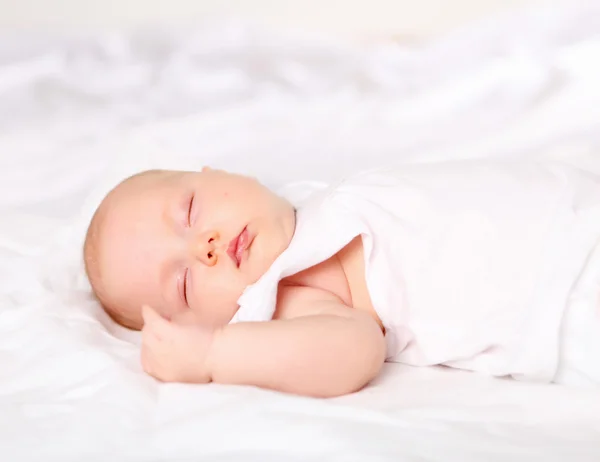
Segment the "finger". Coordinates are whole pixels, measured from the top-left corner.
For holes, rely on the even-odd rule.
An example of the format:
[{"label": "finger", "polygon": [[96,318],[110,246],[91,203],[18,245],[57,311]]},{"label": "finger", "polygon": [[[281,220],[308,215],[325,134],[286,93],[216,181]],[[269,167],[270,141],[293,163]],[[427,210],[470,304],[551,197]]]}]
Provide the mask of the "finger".
[{"label": "finger", "polygon": [[144,327],[148,326],[148,330],[154,334],[159,340],[161,340],[166,337],[170,336],[171,332],[171,322],[164,318],[158,313],[153,309],[147,305],[142,306],[142,315],[144,322]]},{"label": "finger", "polygon": [[144,347],[142,350],[140,360],[141,358],[141,364],[144,371],[151,376],[155,378],[160,378],[161,374],[161,362],[157,358],[155,354],[150,348]]},{"label": "finger", "polygon": [[153,352],[159,349],[162,343],[162,341],[154,332],[151,327],[145,326],[142,332],[142,348],[144,348],[151,352]]},{"label": "finger", "polygon": [[147,348],[142,348],[140,358],[142,367],[145,372],[151,375],[152,375],[153,370],[152,365],[151,355]]},{"label": "finger", "polygon": [[161,316],[153,309],[153,308],[148,305],[144,305],[143,304],[141,314],[142,312],[142,317],[144,322],[144,326],[148,325],[152,325],[155,320]]},{"label": "finger", "polygon": [[170,378],[169,370],[161,365],[160,361],[158,361],[150,351],[146,354],[143,353],[141,357],[142,365],[143,370],[149,375],[160,381],[165,382],[171,381]]},{"label": "finger", "polygon": [[153,346],[161,341],[156,335],[154,331],[154,325],[145,320],[141,331],[142,339],[142,346],[148,347],[149,346]]},{"label": "finger", "polygon": [[171,319],[172,323],[180,325],[184,325],[195,324],[198,322],[197,316],[192,310],[186,310],[181,312],[174,314]]}]

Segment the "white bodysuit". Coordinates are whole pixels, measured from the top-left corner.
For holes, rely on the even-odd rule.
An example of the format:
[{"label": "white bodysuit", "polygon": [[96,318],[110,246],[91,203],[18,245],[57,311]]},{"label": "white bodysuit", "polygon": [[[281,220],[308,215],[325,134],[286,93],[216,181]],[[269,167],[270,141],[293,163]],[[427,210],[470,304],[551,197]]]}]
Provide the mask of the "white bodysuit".
[{"label": "white bodysuit", "polygon": [[385,327],[388,360],[416,366],[442,365],[520,379],[553,381],[558,371],[564,319],[578,282],[600,238],[600,176],[559,163],[517,162],[476,160],[426,164],[412,164],[362,173],[323,189],[317,189],[297,204],[296,229],[290,245],[256,283],[248,287],[238,301],[239,309],[232,322],[270,320],[274,312],[278,285],[281,279],[313,266],[334,255],[358,235],[362,236],[368,290],[375,309]]}]

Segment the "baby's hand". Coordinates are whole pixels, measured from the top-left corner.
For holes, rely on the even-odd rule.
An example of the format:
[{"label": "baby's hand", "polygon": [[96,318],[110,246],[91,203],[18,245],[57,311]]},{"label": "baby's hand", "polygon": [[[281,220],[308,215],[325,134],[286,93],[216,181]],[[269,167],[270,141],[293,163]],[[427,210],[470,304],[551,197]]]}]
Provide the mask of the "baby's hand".
[{"label": "baby's hand", "polygon": [[143,319],[141,360],[144,371],[162,381],[169,382],[206,383],[211,381],[209,372],[205,361],[215,332],[185,318],[170,320],[165,319],[150,307],[144,306],[142,310]]}]

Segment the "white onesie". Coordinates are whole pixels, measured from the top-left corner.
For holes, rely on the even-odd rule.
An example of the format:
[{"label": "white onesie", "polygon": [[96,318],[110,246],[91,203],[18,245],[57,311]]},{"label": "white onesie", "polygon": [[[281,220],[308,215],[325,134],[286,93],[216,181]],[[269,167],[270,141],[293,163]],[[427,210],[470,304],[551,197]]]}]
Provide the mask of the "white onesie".
[{"label": "white onesie", "polygon": [[561,329],[573,292],[600,237],[600,177],[561,163],[475,160],[427,164],[412,164],[362,173],[310,194],[298,204],[296,230],[290,245],[256,283],[248,287],[238,301],[239,309],[232,322],[270,320],[274,312],[278,285],[281,279],[320,263],[335,254],[358,235],[362,236],[366,268],[366,281],[373,304],[386,330],[388,360],[416,366],[442,365],[520,379],[552,381],[557,373],[561,346]]}]

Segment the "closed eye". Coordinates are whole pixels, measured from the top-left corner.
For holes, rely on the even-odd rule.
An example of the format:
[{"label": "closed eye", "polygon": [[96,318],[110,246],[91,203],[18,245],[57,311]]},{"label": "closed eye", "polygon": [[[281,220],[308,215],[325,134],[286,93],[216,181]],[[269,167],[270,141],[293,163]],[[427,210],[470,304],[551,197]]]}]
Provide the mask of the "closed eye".
[{"label": "closed eye", "polygon": [[188,205],[188,211],[187,222],[188,226],[191,226],[192,224],[192,213],[195,195],[192,195]]},{"label": "closed eye", "polygon": [[188,298],[189,276],[189,269],[186,269],[184,274],[183,281],[183,288],[182,293],[183,299],[185,304],[189,307]]}]

